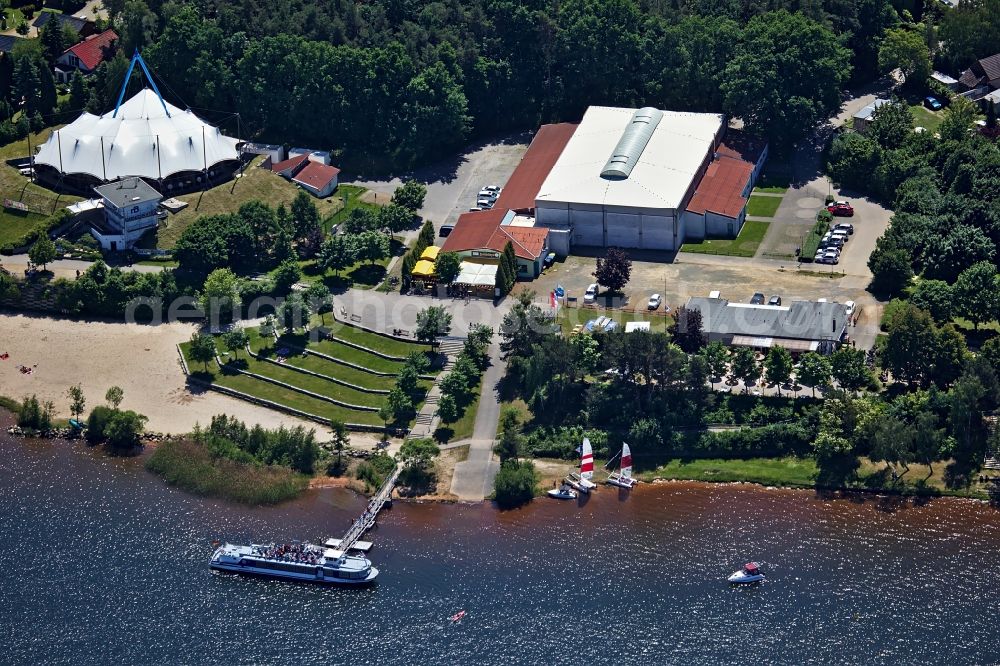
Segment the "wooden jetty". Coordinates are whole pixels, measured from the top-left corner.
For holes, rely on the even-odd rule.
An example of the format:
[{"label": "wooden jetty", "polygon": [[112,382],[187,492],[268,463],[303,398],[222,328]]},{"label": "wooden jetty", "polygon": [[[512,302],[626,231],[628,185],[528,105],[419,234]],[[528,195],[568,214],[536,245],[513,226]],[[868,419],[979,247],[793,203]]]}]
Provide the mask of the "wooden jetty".
[{"label": "wooden jetty", "polygon": [[370,500],[364,513],[354,521],[346,534],[341,539],[330,539],[325,542],[326,546],[342,553],[352,550],[360,550],[366,552],[371,549],[372,543],[359,540],[363,535],[375,525],[377,514],[387,503],[391,503],[391,495],[402,468],[398,465],[392,474],[388,477],[379,490]]}]

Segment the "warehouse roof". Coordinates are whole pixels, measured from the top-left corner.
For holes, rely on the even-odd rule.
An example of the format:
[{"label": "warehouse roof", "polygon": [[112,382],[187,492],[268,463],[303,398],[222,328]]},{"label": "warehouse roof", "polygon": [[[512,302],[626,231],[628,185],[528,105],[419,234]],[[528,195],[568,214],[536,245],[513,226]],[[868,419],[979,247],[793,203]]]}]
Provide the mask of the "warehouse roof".
[{"label": "warehouse roof", "polygon": [[687,210],[693,213],[703,214],[707,211],[733,218],[739,217],[747,202],[743,195],[755,166],[748,162],[730,157],[722,156],[712,162],[707,169],[694,194],[687,205]]},{"label": "warehouse roof", "polygon": [[744,303],[733,303],[721,298],[692,297],[687,304],[687,309],[696,309],[701,312],[703,329],[706,334],[816,340],[830,339],[840,340],[845,332],[848,319],[846,305],[834,302],[793,301],[790,306],[753,305]]},{"label": "warehouse roof", "polygon": [[637,109],[594,106],[589,108],[541,186],[536,198],[537,202],[573,203],[665,209],[676,209],[681,206],[694,179],[716,144],[716,140],[723,130],[723,117],[718,114],[664,112],[641,151],[630,155],[629,162],[635,161],[626,178],[619,175],[601,177],[603,172],[632,123]]},{"label": "warehouse roof", "polygon": [[540,127],[519,164],[508,180],[494,206],[495,209],[525,210],[534,208],[536,196],[549,173],[577,128],[575,123],[546,124]]}]

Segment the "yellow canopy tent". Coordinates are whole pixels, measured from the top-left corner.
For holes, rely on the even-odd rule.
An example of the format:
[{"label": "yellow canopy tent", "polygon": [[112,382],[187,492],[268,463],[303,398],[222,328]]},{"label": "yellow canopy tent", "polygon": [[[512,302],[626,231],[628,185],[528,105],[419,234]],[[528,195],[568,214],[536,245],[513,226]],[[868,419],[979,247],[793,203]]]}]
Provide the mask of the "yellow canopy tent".
[{"label": "yellow canopy tent", "polygon": [[419,278],[427,278],[435,276],[435,264],[431,261],[422,259],[417,262],[412,271],[412,276]]},{"label": "yellow canopy tent", "polygon": [[440,247],[431,245],[426,248],[421,255],[420,259],[429,261],[434,262],[438,256],[440,252]]}]

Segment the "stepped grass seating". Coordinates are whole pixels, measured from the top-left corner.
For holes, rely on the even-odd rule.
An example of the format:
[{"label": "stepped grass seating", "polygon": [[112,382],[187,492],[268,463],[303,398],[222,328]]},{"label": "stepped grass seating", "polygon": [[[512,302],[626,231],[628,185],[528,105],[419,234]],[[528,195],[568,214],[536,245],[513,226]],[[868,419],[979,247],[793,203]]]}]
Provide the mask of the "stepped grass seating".
[{"label": "stepped grass seating", "polygon": [[432,348],[429,344],[411,341],[379,333],[338,321],[331,326],[319,326],[327,335],[344,342],[355,344],[388,358],[398,360],[405,360],[406,356],[415,351],[429,352]]},{"label": "stepped grass seating", "polygon": [[[388,394],[390,389],[376,389],[354,384],[333,376],[329,375],[289,362],[290,357],[279,357],[268,354],[255,354],[248,345],[246,350],[250,356],[258,360],[277,365],[282,368],[286,368],[356,390],[368,393],[380,394],[384,395]],[[273,351],[270,347],[266,351]]]},{"label": "stepped grass seating", "polygon": [[256,400],[272,403],[299,412],[315,416],[322,420],[338,420],[343,422],[371,427],[384,425],[376,412],[351,409],[295,391],[290,390],[264,380],[242,373],[226,374],[216,367],[205,372],[202,364],[191,361],[189,354],[190,343],[184,342],[180,347],[194,379],[217,385],[250,396]]}]

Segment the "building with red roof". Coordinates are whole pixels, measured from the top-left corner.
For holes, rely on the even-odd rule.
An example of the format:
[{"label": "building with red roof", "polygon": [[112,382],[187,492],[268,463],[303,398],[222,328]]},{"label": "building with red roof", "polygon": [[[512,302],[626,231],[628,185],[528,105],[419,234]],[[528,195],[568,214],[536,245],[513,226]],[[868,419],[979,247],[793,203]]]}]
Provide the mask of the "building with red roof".
[{"label": "building with red roof", "polygon": [[739,232],[745,219],[745,210],[752,189],[765,163],[768,152],[768,143],[737,131],[729,130],[724,139],[717,147],[713,156],[687,204],[684,215],[685,229],[688,237],[696,240],[708,237],[735,237]]},{"label": "building with red roof", "polygon": [[272,172],[284,177],[290,179],[303,167],[308,160],[308,155],[300,155],[271,164],[270,168]]},{"label": "building with red roof", "polygon": [[543,183],[576,129],[578,125],[570,123],[544,125],[540,127],[519,164],[508,180],[494,206],[506,210],[533,210],[535,206],[535,199]]},{"label": "building with red roof", "polygon": [[489,210],[470,212],[461,215],[442,247],[442,252],[456,252],[463,258],[488,262],[497,261],[509,241],[517,258],[519,277],[533,279],[541,273],[544,257],[548,250],[548,229],[533,226],[533,218],[512,211],[495,207]]},{"label": "building with red roof", "polygon": [[114,57],[118,51],[119,37],[114,30],[109,29],[97,34],[88,36],[82,41],[67,49],[57,60],[57,72],[61,71],[67,76],[67,70],[77,70],[86,75],[92,73],[101,63]]},{"label": "building with red roof", "polygon": [[296,183],[315,196],[321,198],[329,196],[337,188],[340,169],[338,168],[307,159],[305,164],[291,180]]}]

